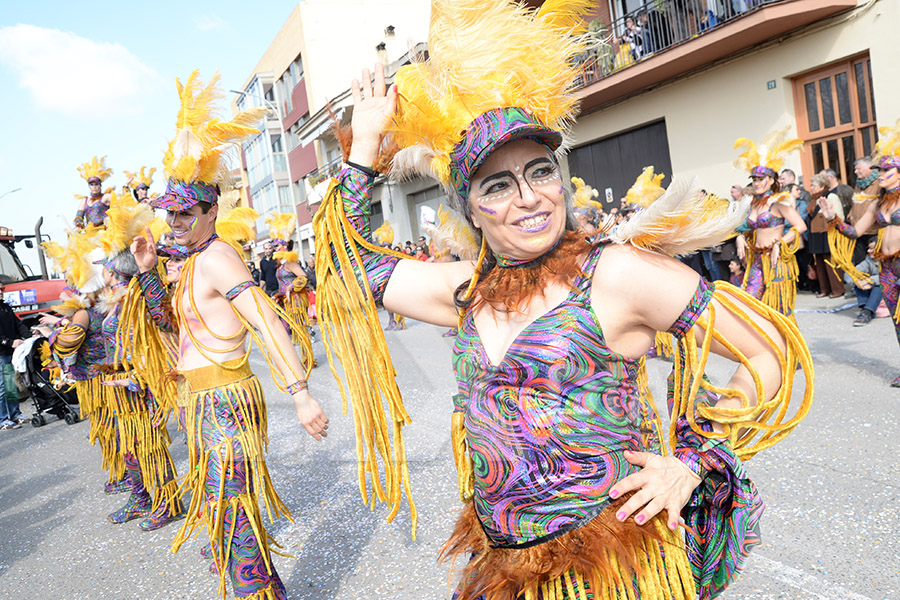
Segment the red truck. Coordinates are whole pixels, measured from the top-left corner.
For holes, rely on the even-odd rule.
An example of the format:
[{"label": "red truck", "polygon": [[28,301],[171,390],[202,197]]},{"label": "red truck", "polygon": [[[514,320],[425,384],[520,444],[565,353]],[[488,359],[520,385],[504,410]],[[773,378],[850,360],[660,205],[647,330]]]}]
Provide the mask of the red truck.
[{"label": "red truck", "polygon": [[34,235],[15,235],[8,228],[0,226],[0,288],[2,288],[3,298],[12,308],[22,321],[29,325],[35,324],[41,312],[48,311],[52,305],[59,303],[59,297],[66,284],[63,279],[49,279],[43,251],[38,247],[41,270],[41,275],[35,275],[21,262],[15,248],[17,243],[24,243],[26,247],[32,248],[41,241],[40,228],[44,218],[40,218],[37,223]]}]

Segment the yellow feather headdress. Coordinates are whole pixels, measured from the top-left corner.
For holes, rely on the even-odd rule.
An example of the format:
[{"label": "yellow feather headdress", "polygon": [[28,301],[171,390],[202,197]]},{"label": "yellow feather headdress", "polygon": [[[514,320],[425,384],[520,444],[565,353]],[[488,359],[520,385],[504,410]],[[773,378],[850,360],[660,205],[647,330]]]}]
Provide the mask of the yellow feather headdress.
[{"label": "yellow feather headdress", "polygon": [[376,243],[381,246],[389,246],[393,243],[394,233],[393,229],[390,223],[387,219],[382,225],[373,231],[373,238]]},{"label": "yellow feather headdress", "polygon": [[117,194],[111,191],[110,207],[107,212],[104,229],[99,233],[97,240],[105,255],[111,257],[129,248],[135,237],[143,235],[145,229],[154,219],[154,211],[148,204],[136,202],[130,194]]},{"label": "yellow feather headdress", "polygon": [[735,161],[734,166],[753,174],[757,168],[762,168],[760,174],[772,174],[762,172],[762,170],[769,170],[776,173],[781,170],[788,155],[802,147],[803,141],[798,138],[788,139],[789,125],[781,129],[769,133],[758,145],[748,138],[741,137],[734,142],[734,149],[744,149]]},{"label": "yellow feather headdress", "polygon": [[880,165],[883,168],[889,168],[900,167],[900,120],[899,118],[893,127],[885,126],[879,128],[880,139],[876,143],[876,151],[881,158]]},{"label": "yellow feather headdress", "polygon": [[257,211],[249,207],[234,206],[235,200],[231,200],[228,207],[220,204],[219,214],[216,220],[216,234],[224,241],[228,243],[242,256],[243,250],[243,243],[256,238],[255,220],[260,216]]},{"label": "yellow feather headdress", "polygon": [[146,167],[142,166],[138,172],[132,172],[125,170],[124,173],[126,175],[128,188],[136,189],[139,185],[144,185],[148,187],[152,184],[152,178],[157,168],[151,168],[145,173]]},{"label": "yellow feather headdress", "polygon": [[102,267],[93,262],[104,257],[99,245],[100,228],[89,223],[84,229],[69,230],[66,244],[62,245],[52,241],[43,242],[42,247],[45,253],[54,263],[57,271],[65,275],[67,282],[84,294],[96,291],[103,288]]},{"label": "yellow feather headdress", "polygon": [[644,168],[642,172],[628,191],[626,195],[626,200],[628,205],[634,205],[645,208],[661,197],[665,193],[665,189],[660,185],[665,176],[664,173],[654,174],[654,166],[649,166]]},{"label": "yellow feather headdress", "polygon": [[578,177],[572,177],[571,182],[575,187],[573,196],[574,206],[576,210],[594,212],[603,210],[603,204],[593,199],[599,197],[599,191],[595,189],[591,186],[586,184],[582,178]]},{"label": "yellow feather headdress", "polygon": [[166,193],[153,205],[166,209],[183,210],[201,201],[216,203],[218,196],[218,186],[230,187],[231,175],[226,153],[240,141],[258,134],[256,126],[268,110],[264,108],[255,108],[240,112],[229,121],[224,121],[216,116],[215,102],[222,97],[217,88],[219,77],[217,72],[205,86],[200,80],[198,71],[193,71],[184,84],[175,79],[180,102],[176,123],[177,133],[164,152],[163,162],[164,172],[168,179]]},{"label": "yellow feather headdress", "polygon": [[296,214],[288,213],[276,213],[265,220],[269,230],[269,237],[277,241],[286,242],[290,240],[295,230],[297,217]]},{"label": "yellow feather headdress", "polygon": [[573,125],[579,102],[572,93],[578,71],[572,58],[583,48],[583,16],[594,3],[588,0],[547,0],[538,12],[510,0],[433,0],[429,33],[429,59],[400,68],[394,79],[399,91],[398,112],[388,131],[401,150],[394,156],[393,171],[397,174],[415,173],[434,178],[451,190],[451,154],[466,136],[467,128],[479,117],[495,109],[514,107],[521,109],[534,120],[565,138]]},{"label": "yellow feather headdress", "polygon": [[91,180],[93,178],[98,178],[101,182],[108,178],[113,173],[112,169],[106,167],[105,162],[106,156],[99,158],[99,160],[95,155],[90,162],[83,163],[83,164],[77,168],[83,179],[87,181]]}]

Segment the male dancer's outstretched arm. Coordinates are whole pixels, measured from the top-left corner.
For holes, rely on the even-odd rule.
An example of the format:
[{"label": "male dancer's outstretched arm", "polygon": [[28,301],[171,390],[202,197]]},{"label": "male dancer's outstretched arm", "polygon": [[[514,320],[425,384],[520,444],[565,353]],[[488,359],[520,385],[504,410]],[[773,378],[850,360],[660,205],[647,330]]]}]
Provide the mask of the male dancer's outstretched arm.
[{"label": "male dancer's outstretched arm", "polygon": [[244,262],[232,248],[224,244],[214,244],[204,254],[198,265],[200,274],[217,291],[224,296],[238,285],[248,281],[254,284],[232,298],[232,305],[244,319],[259,331],[272,359],[287,385],[298,383],[290,390],[294,401],[298,419],[307,431],[318,441],[327,436],[328,420],[315,399],[309,394],[306,383],[306,371],[292,343],[291,339],[274,310],[266,302],[258,302],[252,291],[255,283]]}]

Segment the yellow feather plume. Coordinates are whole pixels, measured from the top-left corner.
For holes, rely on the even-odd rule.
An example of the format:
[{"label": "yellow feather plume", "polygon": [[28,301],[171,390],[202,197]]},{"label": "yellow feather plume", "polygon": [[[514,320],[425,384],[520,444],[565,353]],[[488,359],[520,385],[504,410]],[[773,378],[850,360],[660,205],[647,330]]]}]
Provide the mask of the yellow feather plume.
[{"label": "yellow feather plume", "polygon": [[148,225],[155,241],[159,241],[164,234],[171,232],[171,229],[164,219],[156,216]]},{"label": "yellow feather plume", "polygon": [[296,214],[288,213],[276,213],[265,220],[269,230],[269,236],[274,239],[286,240],[290,240],[295,230],[297,217]]},{"label": "yellow feather plume", "polygon": [[143,235],[145,229],[154,219],[154,211],[148,204],[136,202],[130,194],[118,194],[112,192],[105,222],[105,227],[98,236],[99,245],[107,256],[111,256],[127,249],[135,237]]},{"label": "yellow feather plume", "polygon": [[626,200],[629,205],[636,205],[645,208],[661,197],[665,193],[665,189],[660,185],[665,176],[664,173],[654,174],[654,166],[649,166],[644,168],[642,172],[635,181],[633,185],[628,191],[626,195]]},{"label": "yellow feather plume", "polygon": [[71,294],[67,292],[63,292],[60,296],[61,303],[56,305],[51,306],[51,310],[56,313],[66,317],[70,317],[80,310],[88,308],[88,303],[83,296],[75,294]]},{"label": "yellow feather plume", "polygon": [[235,207],[224,216],[219,216],[216,221],[216,232],[219,237],[231,245],[241,256],[243,253],[243,243],[256,238],[255,221],[260,216],[254,209],[247,207]]},{"label": "yellow feather plume", "polygon": [[45,253],[54,263],[57,271],[65,275],[67,282],[79,289],[85,286],[97,273],[98,267],[92,263],[91,252],[99,246],[99,239],[100,228],[90,224],[83,229],[69,231],[66,245],[61,245],[51,241],[41,243]]},{"label": "yellow feather plume", "polygon": [[401,149],[394,159],[393,170],[398,173],[411,172],[434,177],[446,186],[449,181],[450,152],[457,145],[470,122],[488,110],[501,107],[519,107],[527,110],[545,125],[567,135],[577,114],[578,100],[571,94],[578,72],[572,58],[582,50],[582,39],[576,36],[584,11],[593,3],[573,0],[547,2],[537,13],[522,4],[505,0],[433,0],[429,36],[429,59],[400,68],[394,79],[399,91],[398,112],[388,131]]},{"label": "yellow feather plume", "polygon": [[880,138],[876,143],[876,150],[880,156],[900,156],[900,120],[899,118],[893,127],[885,126],[879,128]]},{"label": "yellow feather plume", "polygon": [[133,189],[134,188],[141,184],[145,184],[149,187],[152,183],[152,178],[157,168],[151,168],[145,173],[146,167],[142,166],[138,172],[132,172],[125,170],[124,173],[126,176],[127,182],[127,186]]},{"label": "yellow feather plume", "polygon": [[437,212],[438,220],[437,224],[423,223],[423,230],[428,236],[435,251],[435,256],[441,256],[450,253],[464,260],[474,260],[478,255],[480,246],[473,229],[461,215],[441,204]]},{"label": "yellow feather plume", "polygon": [[83,179],[87,180],[93,177],[98,177],[102,181],[112,175],[113,171],[105,166],[105,162],[106,156],[99,158],[99,160],[95,155],[90,162],[83,163],[83,164],[77,168]]},{"label": "yellow feather plume", "polygon": [[273,256],[277,262],[278,261],[283,260],[287,262],[297,262],[299,258],[299,253],[296,251],[278,251],[273,253]]},{"label": "yellow feather plume", "polygon": [[205,87],[200,80],[198,71],[193,71],[184,84],[177,80],[176,85],[181,104],[176,121],[177,132],[164,153],[163,163],[166,176],[185,182],[228,183],[228,167],[223,160],[223,154],[238,141],[258,134],[259,130],[255,126],[266,114],[267,108],[256,108],[241,112],[230,121],[223,121],[215,116],[215,103],[222,96],[216,87],[219,79],[217,72]]},{"label": "yellow feather plume", "polygon": [[382,246],[389,246],[393,243],[394,233],[393,229],[389,221],[386,220],[382,225],[373,231],[373,238],[376,243]]},{"label": "yellow feather plume", "polygon": [[787,139],[790,126],[786,126],[767,135],[758,145],[748,138],[738,138],[734,144],[734,149],[744,149],[734,163],[735,167],[749,172],[755,167],[760,166],[769,168],[777,172],[781,170],[788,155],[802,147],[803,141],[798,138]]},{"label": "yellow feather plume", "polygon": [[580,177],[572,177],[571,182],[575,187],[573,197],[574,207],[576,210],[598,212],[603,210],[603,204],[593,199],[599,197],[599,191],[588,185]]}]

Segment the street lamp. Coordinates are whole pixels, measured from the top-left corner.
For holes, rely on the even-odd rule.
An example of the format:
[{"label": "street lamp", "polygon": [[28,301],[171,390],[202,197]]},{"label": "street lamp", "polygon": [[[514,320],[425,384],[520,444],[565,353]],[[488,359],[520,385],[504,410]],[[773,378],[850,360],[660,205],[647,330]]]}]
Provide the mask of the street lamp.
[{"label": "street lamp", "polygon": [[23,188],[19,187],[21,188],[16,188],[8,191],[2,194],[0,194],[0,199],[1,199],[5,196],[16,192],[21,190]]},{"label": "street lamp", "polygon": [[[281,136],[281,140],[289,181],[288,187],[289,193],[289,198],[295,214],[297,210],[297,205],[294,192],[293,180],[289,158],[286,151],[287,145],[287,141],[286,134],[280,114],[280,112],[275,104],[265,98],[244,91],[234,90],[229,90],[229,92],[242,96],[247,96],[255,99],[259,101],[269,110],[274,114],[277,119]],[[277,199],[277,185],[275,182],[275,162],[273,156],[272,165],[272,171],[273,185],[275,185]],[[299,251],[301,245],[299,235],[299,227],[296,227],[294,233]],[[269,147],[271,152],[271,144],[269,141]],[[266,133],[268,139],[268,129]]]}]

